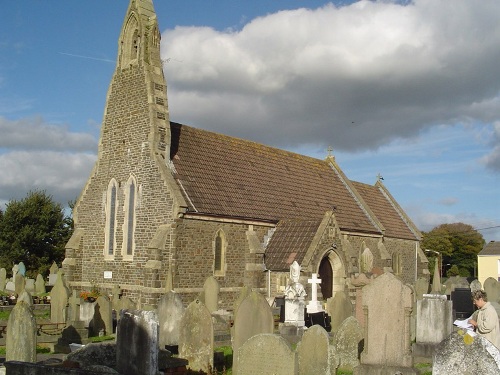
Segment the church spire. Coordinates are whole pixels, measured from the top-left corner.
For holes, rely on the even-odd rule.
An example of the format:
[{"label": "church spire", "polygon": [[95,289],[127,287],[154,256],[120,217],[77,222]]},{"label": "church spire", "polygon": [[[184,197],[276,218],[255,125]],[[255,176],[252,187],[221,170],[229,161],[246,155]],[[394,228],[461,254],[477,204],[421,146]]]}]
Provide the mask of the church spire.
[{"label": "church spire", "polygon": [[160,51],[160,35],[157,20],[152,1],[150,0],[131,0],[128,8],[122,28],[119,40],[118,53],[118,65],[121,69],[125,69],[129,66],[140,65],[144,63],[156,65],[161,68]]},{"label": "church spire", "polygon": [[131,150],[138,145],[143,152],[146,148],[163,159],[166,164],[170,160],[170,128],[166,82],[164,76],[160,53],[160,42],[161,36],[152,0],[130,0],[118,41],[118,52],[116,68],[108,93],[103,130],[103,136],[111,130],[113,135],[101,142],[112,142],[117,150],[122,147],[125,153],[132,155]]}]

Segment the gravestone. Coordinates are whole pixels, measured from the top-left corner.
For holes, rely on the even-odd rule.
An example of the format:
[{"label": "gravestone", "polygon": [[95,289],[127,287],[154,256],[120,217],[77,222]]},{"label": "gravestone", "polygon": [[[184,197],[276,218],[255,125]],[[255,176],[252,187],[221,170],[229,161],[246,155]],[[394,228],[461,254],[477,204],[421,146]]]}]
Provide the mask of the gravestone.
[{"label": "gravestone", "polygon": [[0,268],[0,291],[4,291],[6,286],[7,281],[6,274],[6,269],[4,268]]},{"label": "gravestone", "polygon": [[483,337],[478,335],[473,337],[460,330],[453,333],[444,340],[437,346],[433,360],[432,375],[465,374],[496,375],[500,374],[500,353],[496,347]]},{"label": "gravestone", "polygon": [[18,272],[15,277],[14,279],[15,289],[15,294],[18,295],[19,295],[24,291],[26,283],[26,281],[25,276]]},{"label": "gravestone", "polygon": [[431,291],[432,294],[442,294],[442,290],[443,288],[441,280],[441,276],[438,261],[437,263],[436,261],[433,275],[433,279]]},{"label": "gravestone", "polygon": [[354,369],[354,375],[370,374],[384,367],[388,371],[400,372],[404,374],[417,374],[413,366],[413,360],[411,350],[411,336],[410,319],[413,301],[413,291],[392,273],[385,273],[378,277],[370,284],[364,287],[362,291],[363,301],[363,308],[365,315],[365,343],[364,350],[361,356],[361,365]]},{"label": "gravestone", "polygon": [[26,281],[25,286],[25,290],[32,294],[36,293],[35,292],[35,280],[33,279],[29,278],[24,281]]},{"label": "gravestone", "polygon": [[203,287],[204,291],[204,303],[207,309],[212,313],[218,310],[218,305],[219,293],[220,289],[219,282],[213,276],[209,276],[206,280]]},{"label": "gravestone", "polygon": [[450,299],[451,299],[456,320],[457,319],[465,319],[471,316],[474,311],[474,306],[471,297],[471,292],[469,288],[460,288],[456,287],[451,293]]},{"label": "gravestone", "polygon": [[158,371],[158,321],[155,311],[125,310],[120,311],[120,318],[117,329],[116,348],[116,356],[117,370],[120,374],[127,375],[157,375]]},{"label": "gravestone", "polygon": [[298,374],[298,363],[296,354],[286,340],[279,336],[267,333],[269,334],[258,334],[252,337],[248,340],[235,352],[235,362],[238,363],[237,369],[233,369],[233,374],[238,375],[293,375]]},{"label": "gravestone", "polygon": [[35,283],[35,294],[39,295],[42,294],[46,293],[45,281],[44,280],[43,276],[40,274],[38,274]]},{"label": "gravestone", "polygon": [[451,295],[452,290],[453,291],[457,288],[469,288],[470,290],[470,285],[465,277],[456,276],[452,276],[446,280],[444,284],[446,288],[446,290],[445,294],[450,295]]},{"label": "gravestone", "polygon": [[356,318],[352,316],[344,320],[334,335],[332,342],[335,352],[339,359],[339,369],[347,371],[351,371],[360,364],[359,358],[363,347],[363,330]]},{"label": "gravestone", "polygon": [[82,299],[80,303],[79,314],[79,320],[84,322],[84,326],[88,328],[94,316],[95,308],[95,302],[90,302],[83,300]]},{"label": "gravestone", "polygon": [[189,360],[188,368],[194,371],[202,371],[208,374],[213,368],[213,352],[214,346],[213,339],[214,335],[212,319],[210,312],[200,300],[195,300],[188,305],[181,320],[179,339],[179,357]]},{"label": "gravestone", "polygon": [[318,325],[314,325],[307,330],[303,334],[301,342],[297,345],[298,372],[300,375],[304,374],[329,375],[335,372],[338,362],[330,350],[329,337],[325,329]]},{"label": "gravestone", "polygon": [[421,300],[422,299],[424,294],[428,294],[429,290],[429,283],[427,279],[423,277],[419,277],[415,283],[415,296],[417,300]]},{"label": "gravestone", "polygon": [[51,306],[51,323],[61,323],[66,322],[67,316],[67,307],[69,298],[71,294],[69,290],[65,284],[63,277],[63,272],[59,271],[56,283],[55,284],[50,293],[51,301],[50,308]]},{"label": "gravestone", "polygon": [[26,275],[26,267],[24,263],[22,262],[21,261],[18,265],[18,274],[21,274],[24,278]]},{"label": "gravestone", "polygon": [[57,275],[59,271],[59,269],[56,263],[57,262],[53,262],[49,270],[49,274],[52,274]]},{"label": "gravestone", "polygon": [[445,295],[432,295],[426,294],[422,300],[417,301],[416,328],[416,341],[413,345],[413,355],[421,357],[432,357],[434,353],[436,346],[442,341],[450,335],[453,329],[453,323],[452,302],[448,300]]},{"label": "gravestone", "polygon": [[476,279],[472,281],[470,285],[471,292],[478,291],[478,290],[482,290],[482,286],[480,281]]},{"label": "gravestone", "polygon": [[9,280],[9,282],[8,280],[5,287],[5,291],[10,292],[15,292],[15,286],[14,282]]},{"label": "gravestone", "polygon": [[6,361],[36,362],[37,324],[31,308],[25,301],[19,301],[12,310],[8,320],[7,328],[6,347]]},{"label": "gravestone", "polygon": [[237,311],[237,310],[242,302],[252,291],[251,287],[244,285],[240,290],[239,296],[238,297],[234,303],[233,306],[233,314],[236,315]]},{"label": "gravestone", "polygon": [[307,280],[309,281],[307,282],[311,284],[311,299],[307,305],[307,313],[310,314],[318,313],[323,311],[323,309],[321,305],[321,302],[317,300],[317,288],[320,283],[321,283],[321,279],[318,279],[316,273],[313,273],[311,278]]},{"label": "gravestone", "polygon": [[492,277],[489,277],[485,280],[484,285],[484,291],[486,292],[488,299],[489,302],[500,302],[500,283]]},{"label": "gravestone", "polygon": [[107,335],[111,335],[113,332],[113,328],[112,307],[111,302],[108,296],[99,296],[95,304],[94,309],[94,313],[91,321],[90,322],[90,327],[93,334],[97,336],[102,332]]},{"label": "gravestone", "polygon": [[69,321],[80,321],[80,311],[81,299],[78,295],[77,291],[73,289],[72,294],[72,295],[68,300],[69,306],[69,310],[68,317]]},{"label": "gravestone", "polygon": [[18,296],[16,303],[20,301],[24,301],[31,309],[33,306],[33,299],[31,294],[26,290],[25,290]]},{"label": "gravestone", "polygon": [[304,314],[304,308],[305,304],[304,299],[306,295],[305,289],[299,281],[301,267],[295,260],[290,267],[290,283],[285,290],[285,325],[292,325],[296,327],[304,327],[305,323]]},{"label": "gravestone", "polygon": [[353,309],[352,304],[346,293],[342,291],[338,291],[333,298],[327,299],[327,304],[326,306],[327,312],[331,319],[330,323],[331,325],[331,332],[336,332],[344,320],[353,315]]},{"label": "gravestone", "polygon": [[274,327],[274,320],[271,309],[266,299],[259,293],[253,290],[242,302],[234,319],[233,353],[235,352],[251,337],[257,334],[264,333],[273,333]]},{"label": "gravestone", "polygon": [[180,323],[184,314],[184,307],[180,295],[173,291],[169,291],[160,298],[158,306],[159,332],[159,344],[162,349],[167,345],[170,346],[177,346],[179,343]]}]

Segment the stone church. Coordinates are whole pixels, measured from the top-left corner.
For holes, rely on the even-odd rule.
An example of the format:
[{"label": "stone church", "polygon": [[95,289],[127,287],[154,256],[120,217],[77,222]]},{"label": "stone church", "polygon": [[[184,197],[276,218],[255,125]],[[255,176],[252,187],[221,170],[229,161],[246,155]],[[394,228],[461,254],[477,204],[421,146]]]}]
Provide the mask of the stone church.
[{"label": "stone church", "polygon": [[119,38],[116,68],[108,89],[96,163],[74,207],[75,232],[67,245],[63,267],[67,281],[73,289],[86,289],[92,282],[108,293],[118,284],[125,294],[140,305],[155,305],[169,280],[186,303],[199,296],[207,277],[214,276],[220,284],[221,307],[230,308],[243,286],[251,287],[270,297],[282,295],[288,281],[289,266],[295,260],[301,265],[303,285],[314,272],[322,278],[321,295],[324,300],[341,290],[353,293],[364,283],[357,280],[371,278],[386,271],[394,272],[405,282],[414,282],[419,276],[427,276],[427,261],[419,245],[421,234],[379,178],[373,186],[349,180],[331,155],[321,160],[170,121],[166,85],[160,54],[160,32],[151,0],[130,0]]}]

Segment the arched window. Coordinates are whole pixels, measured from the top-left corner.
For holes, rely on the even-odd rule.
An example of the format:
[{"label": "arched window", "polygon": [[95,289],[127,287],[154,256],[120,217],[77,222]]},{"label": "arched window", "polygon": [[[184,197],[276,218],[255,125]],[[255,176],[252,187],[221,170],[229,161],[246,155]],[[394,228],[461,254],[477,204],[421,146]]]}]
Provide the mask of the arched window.
[{"label": "arched window", "polygon": [[127,68],[131,64],[137,63],[140,45],[140,39],[138,27],[138,22],[136,17],[133,13],[129,18],[126,25],[124,33],[124,37],[122,43],[122,50],[121,65],[122,69]]},{"label": "arched window", "polygon": [[136,198],[137,192],[136,187],[137,185],[134,177],[130,176],[129,180],[127,182],[124,192],[125,196],[124,199],[125,203],[124,210],[124,225],[123,229],[124,235],[123,249],[122,254],[124,258],[130,258],[133,256],[135,248],[135,239],[134,241],[136,218]]},{"label": "arched window", "polygon": [[218,230],[214,242],[214,276],[225,276],[225,253],[226,243],[224,234],[222,230]]},{"label": "arched window", "polygon": [[106,215],[105,238],[105,242],[104,251],[105,258],[113,258],[115,250],[115,246],[116,242],[115,238],[116,228],[117,199],[118,184],[115,179],[112,179],[108,185],[106,197],[106,207],[105,211]]}]

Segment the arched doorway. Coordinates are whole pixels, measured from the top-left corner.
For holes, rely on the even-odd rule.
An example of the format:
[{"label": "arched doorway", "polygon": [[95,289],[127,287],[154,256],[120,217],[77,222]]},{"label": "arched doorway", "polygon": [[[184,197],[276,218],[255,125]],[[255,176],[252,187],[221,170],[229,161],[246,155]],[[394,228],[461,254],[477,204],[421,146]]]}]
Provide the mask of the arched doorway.
[{"label": "arched doorway", "polygon": [[320,263],[318,271],[321,282],[320,286],[323,299],[325,299],[333,297],[337,291],[344,291],[345,287],[345,276],[346,278],[345,268],[339,255],[335,251],[331,250],[325,254]]}]

